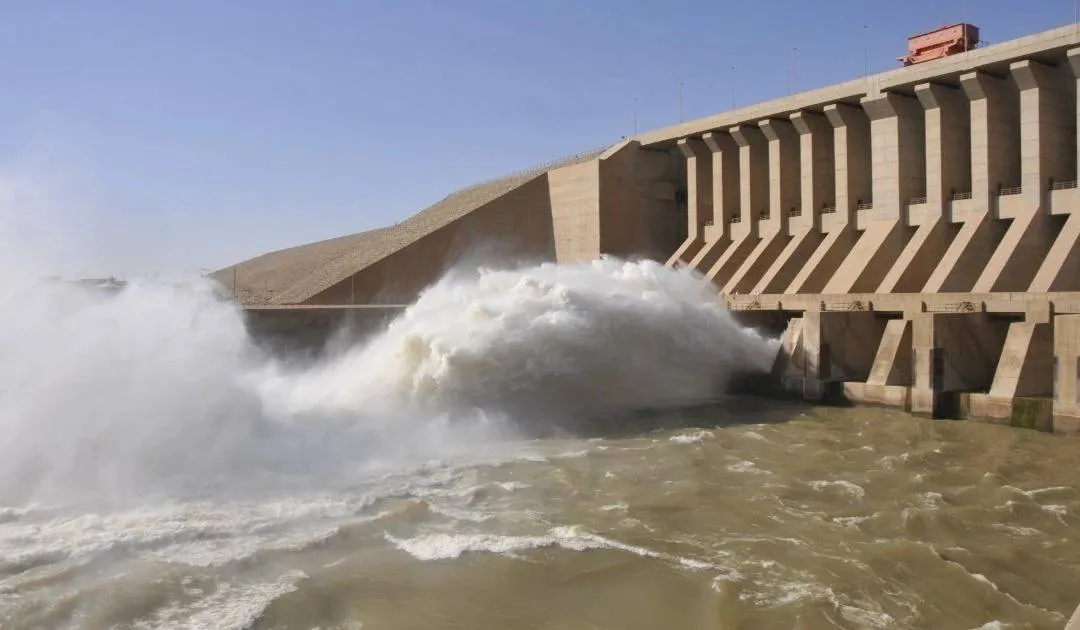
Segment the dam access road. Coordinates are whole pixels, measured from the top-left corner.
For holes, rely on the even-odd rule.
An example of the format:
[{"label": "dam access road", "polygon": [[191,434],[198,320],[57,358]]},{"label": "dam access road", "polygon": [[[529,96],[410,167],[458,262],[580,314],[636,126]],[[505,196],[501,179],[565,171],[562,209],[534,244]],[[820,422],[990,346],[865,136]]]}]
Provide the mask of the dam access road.
[{"label": "dam access road", "polygon": [[397,225],[266,254],[214,273],[261,324],[286,336],[352,312],[381,322],[481,244],[486,255],[533,261],[583,261],[603,255],[650,257],[705,274],[744,323],[784,333],[771,386],[810,399],[839,399],[895,406],[938,417],[972,417],[1068,433],[1080,432],[1080,191],[1077,187],[1077,85],[1080,74],[1080,28],[1071,25],[652,131],[608,147],[463,189]]}]

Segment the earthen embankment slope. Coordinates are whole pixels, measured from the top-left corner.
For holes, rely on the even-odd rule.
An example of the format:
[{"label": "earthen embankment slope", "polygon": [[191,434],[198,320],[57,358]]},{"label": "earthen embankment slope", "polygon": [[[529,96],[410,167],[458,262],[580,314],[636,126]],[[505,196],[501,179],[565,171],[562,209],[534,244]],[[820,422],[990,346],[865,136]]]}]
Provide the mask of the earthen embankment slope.
[{"label": "earthen embankment slope", "polygon": [[409,245],[469,214],[473,211],[541,176],[552,169],[587,161],[601,155],[602,149],[572,156],[543,166],[509,175],[462,189],[395,225],[268,253],[214,272],[211,277],[233,291],[238,302],[245,305],[270,305],[301,304],[321,292]]}]

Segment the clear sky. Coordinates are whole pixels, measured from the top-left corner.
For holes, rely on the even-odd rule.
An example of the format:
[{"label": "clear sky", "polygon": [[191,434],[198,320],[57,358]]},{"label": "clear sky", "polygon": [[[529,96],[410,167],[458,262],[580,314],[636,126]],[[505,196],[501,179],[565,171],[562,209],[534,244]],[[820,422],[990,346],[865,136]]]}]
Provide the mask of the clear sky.
[{"label": "clear sky", "polygon": [[686,120],[739,106],[862,75],[865,24],[871,72],[895,68],[909,35],[965,18],[981,27],[983,39],[993,43],[1073,22],[1075,0],[821,0],[542,0],[171,0],[3,0],[0,4],[0,206],[11,231],[31,230],[39,240],[65,233],[62,272],[135,274],[219,267],[269,250],[362,230],[400,220],[463,185],[616,141],[633,132],[635,107],[641,131],[679,122],[679,83]]}]

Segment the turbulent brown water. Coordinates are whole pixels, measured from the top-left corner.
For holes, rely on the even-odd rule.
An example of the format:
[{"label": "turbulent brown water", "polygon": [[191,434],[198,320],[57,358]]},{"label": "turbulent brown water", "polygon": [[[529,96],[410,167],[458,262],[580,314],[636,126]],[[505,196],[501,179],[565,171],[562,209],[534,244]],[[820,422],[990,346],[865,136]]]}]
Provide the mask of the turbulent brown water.
[{"label": "turbulent brown water", "polygon": [[[921,420],[894,412],[860,409],[811,409],[748,400],[657,415],[626,429],[627,436],[530,441],[492,453],[488,463],[439,463],[376,478],[335,494],[289,494],[233,503],[181,502],[123,511],[68,514],[29,510],[4,514],[0,541],[24,544],[24,560],[7,558],[0,574],[2,628],[449,628],[493,629],[540,628],[1060,628],[1080,599],[1080,454],[1072,441],[1034,432],[971,423]],[[78,551],[60,564],[49,559],[72,546]]]},{"label": "turbulent brown water", "polygon": [[653,263],[610,260],[450,275],[429,289],[393,323],[363,343],[337,345],[316,364],[267,356],[248,337],[240,312],[206,283],[133,283],[109,295],[16,278],[0,278],[0,628],[412,629],[1059,628],[1080,596],[1080,467],[1074,441],[987,425],[921,421],[878,410],[811,410],[744,399],[689,407],[714,396],[732,371],[769,368],[777,342],[738,327],[703,278]]}]

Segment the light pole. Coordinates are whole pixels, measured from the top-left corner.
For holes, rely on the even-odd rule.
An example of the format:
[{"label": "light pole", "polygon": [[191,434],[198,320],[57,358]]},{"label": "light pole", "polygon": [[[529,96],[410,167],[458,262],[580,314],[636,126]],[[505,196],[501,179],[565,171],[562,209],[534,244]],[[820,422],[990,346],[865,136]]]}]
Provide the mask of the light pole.
[{"label": "light pole", "polygon": [[735,65],[732,65],[730,69],[731,73],[731,107],[733,111],[736,107],[736,98]]},{"label": "light pole", "polygon": [[678,97],[679,119],[680,123],[684,122],[684,102],[683,98],[684,84],[681,80],[679,86]]}]

